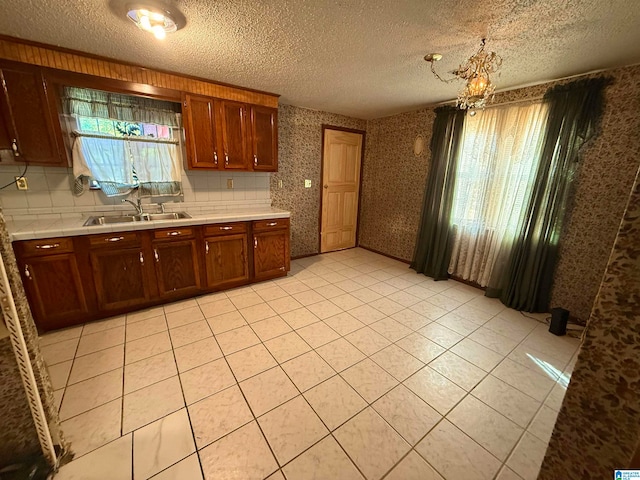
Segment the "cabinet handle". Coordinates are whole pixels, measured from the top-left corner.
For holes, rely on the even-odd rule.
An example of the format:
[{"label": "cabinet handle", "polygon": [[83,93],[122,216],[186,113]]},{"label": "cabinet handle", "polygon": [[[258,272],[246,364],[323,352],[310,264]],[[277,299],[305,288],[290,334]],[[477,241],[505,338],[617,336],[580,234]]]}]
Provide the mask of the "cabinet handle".
[{"label": "cabinet handle", "polygon": [[257,155],[254,155],[254,166],[258,166],[258,159]]},{"label": "cabinet handle", "polygon": [[32,277],[30,271],[28,263],[26,266],[25,264],[25,270],[24,272],[26,277],[30,280],[32,280]]},{"label": "cabinet handle", "polygon": [[270,222],[265,225],[269,226],[275,226],[279,223],[277,222]]},{"label": "cabinet handle", "polygon": [[218,156],[216,151],[214,151],[214,165],[217,166],[218,166]]},{"label": "cabinet handle", "polygon": [[180,231],[171,231],[173,232],[169,232],[168,231],[167,236],[178,236],[182,234],[182,232]]},{"label": "cabinet handle", "polygon": [[140,252],[139,255],[140,262],[143,266],[144,264],[144,257],[142,252]]},{"label": "cabinet handle", "polygon": [[19,157],[20,155],[20,154],[17,143],[17,139],[13,139],[11,143],[11,147],[13,152],[14,157]]},{"label": "cabinet handle", "polygon": [[256,238],[254,238],[254,248],[257,248],[258,244],[258,239]]},{"label": "cabinet handle", "polygon": [[280,267],[279,270],[284,271],[285,271],[285,267],[283,266],[284,267]]},{"label": "cabinet handle", "polygon": [[40,245],[36,245],[36,249],[43,249],[45,250],[50,249],[54,249],[59,247],[60,245],[57,243],[53,243],[55,244],[48,244]]},{"label": "cabinet handle", "polygon": [[225,152],[225,166],[228,166],[229,164],[229,158],[228,153]]},{"label": "cabinet handle", "polygon": [[229,226],[222,226],[224,227],[219,227],[221,231],[222,230],[225,231],[232,230],[233,227]]},{"label": "cabinet handle", "polygon": [[159,255],[157,249],[154,248],[154,254],[155,260],[158,264],[159,260]]},{"label": "cabinet handle", "polygon": [[209,242],[207,241],[205,241],[205,253],[208,254],[209,254]]},{"label": "cabinet handle", "polygon": [[113,237],[107,238],[106,237],[105,242],[117,242],[125,239],[124,238],[123,236],[116,236],[118,237]]}]

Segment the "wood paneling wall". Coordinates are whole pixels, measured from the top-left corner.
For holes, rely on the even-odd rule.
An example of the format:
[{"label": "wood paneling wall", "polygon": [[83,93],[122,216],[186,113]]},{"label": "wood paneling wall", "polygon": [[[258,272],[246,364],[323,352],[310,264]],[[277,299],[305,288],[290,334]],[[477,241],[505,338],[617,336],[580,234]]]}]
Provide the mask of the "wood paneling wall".
[{"label": "wood paneling wall", "polygon": [[278,107],[278,95],[264,92],[254,91],[174,73],[164,72],[95,56],[79,52],[31,42],[27,42],[9,37],[0,36],[0,58],[70,72],[135,83],[151,85],[156,87],[271,107]]}]

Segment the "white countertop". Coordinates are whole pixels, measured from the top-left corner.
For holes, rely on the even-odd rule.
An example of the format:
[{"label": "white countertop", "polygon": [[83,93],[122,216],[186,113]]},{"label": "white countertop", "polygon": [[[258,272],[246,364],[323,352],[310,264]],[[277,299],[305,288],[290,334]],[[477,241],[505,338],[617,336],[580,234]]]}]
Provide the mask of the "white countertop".
[{"label": "white countertop", "polygon": [[226,210],[222,212],[192,214],[186,210],[193,218],[134,222],[91,226],[82,226],[90,216],[100,216],[104,212],[66,218],[57,218],[14,220],[7,221],[7,228],[11,236],[12,241],[83,235],[127,231],[143,230],[178,226],[197,225],[258,220],[277,218],[290,218],[290,212],[272,207],[263,208],[259,207],[248,209]]}]

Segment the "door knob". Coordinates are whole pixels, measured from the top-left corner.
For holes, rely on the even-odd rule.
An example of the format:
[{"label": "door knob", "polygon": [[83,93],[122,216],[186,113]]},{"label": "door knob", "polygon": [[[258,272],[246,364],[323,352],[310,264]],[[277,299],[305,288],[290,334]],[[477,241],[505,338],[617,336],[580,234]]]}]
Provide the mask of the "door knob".
[{"label": "door knob", "polygon": [[325,184],[323,187],[325,189],[329,188],[327,187],[329,186]]}]

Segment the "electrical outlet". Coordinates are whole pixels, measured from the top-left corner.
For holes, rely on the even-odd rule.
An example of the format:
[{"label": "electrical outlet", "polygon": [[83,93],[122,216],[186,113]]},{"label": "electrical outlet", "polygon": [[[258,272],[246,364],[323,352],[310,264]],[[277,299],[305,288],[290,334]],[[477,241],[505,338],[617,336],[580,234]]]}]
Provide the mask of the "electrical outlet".
[{"label": "electrical outlet", "polygon": [[233,189],[233,179],[227,179],[227,189]]},{"label": "electrical outlet", "polygon": [[16,176],[15,179],[16,186],[18,190],[28,190],[28,185],[26,177],[22,177]]},{"label": "electrical outlet", "polygon": [[305,179],[305,183],[304,184],[305,188],[311,188],[311,180],[309,179]]}]

